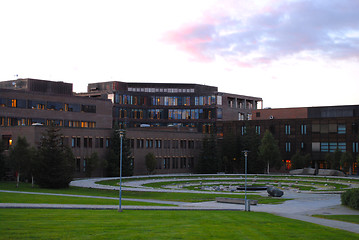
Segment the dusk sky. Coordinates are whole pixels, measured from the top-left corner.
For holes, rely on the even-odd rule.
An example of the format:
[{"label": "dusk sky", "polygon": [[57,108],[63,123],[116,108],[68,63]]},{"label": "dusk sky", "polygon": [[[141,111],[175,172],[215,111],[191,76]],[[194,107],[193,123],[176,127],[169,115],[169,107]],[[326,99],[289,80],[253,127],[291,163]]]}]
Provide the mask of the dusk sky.
[{"label": "dusk sky", "polygon": [[88,83],[110,81],[184,83],[193,83],[217,86],[219,91],[264,98],[264,108],[342,105],[359,104],[359,1],[355,0],[181,0],[133,0],[129,1],[115,0],[92,1],[88,0],[30,0],[2,0],[0,6],[0,81],[21,78],[35,78],[73,83],[75,92],[85,92]]}]

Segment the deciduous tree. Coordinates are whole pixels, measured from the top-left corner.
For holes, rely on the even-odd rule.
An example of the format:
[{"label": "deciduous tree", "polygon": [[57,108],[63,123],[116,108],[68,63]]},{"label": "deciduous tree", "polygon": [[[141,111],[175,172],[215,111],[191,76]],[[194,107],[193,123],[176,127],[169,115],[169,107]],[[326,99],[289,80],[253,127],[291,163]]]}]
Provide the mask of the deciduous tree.
[{"label": "deciduous tree", "polygon": [[259,157],[264,161],[267,163],[267,171],[268,175],[270,170],[270,166],[274,166],[277,170],[278,169],[282,166],[281,155],[279,149],[278,144],[269,130],[267,130],[264,135],[261,141],[261,143],[259,147]]}]

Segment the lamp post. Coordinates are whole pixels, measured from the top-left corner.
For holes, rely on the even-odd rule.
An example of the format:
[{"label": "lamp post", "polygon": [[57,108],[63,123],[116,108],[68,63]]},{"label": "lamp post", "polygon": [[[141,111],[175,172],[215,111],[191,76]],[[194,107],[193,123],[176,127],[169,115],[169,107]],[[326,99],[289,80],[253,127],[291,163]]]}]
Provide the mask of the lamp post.
[{"label": "lamp post", "polygon": [[245,211],[250,211],[250,209],[247,199],[247,159],[248,153],[249,151],[247,150],[243,150],[245,151],[241,151],[244,153],[245,159]]},{"label": "lamp post", "polygon": [[120,171],[120,182],[119,199],[119,207],[118,211],[121,212],[122,212],[122,141],[124,134],[125,130],[121,129],[115,131],[119,134],[120,140],[120,165],[119,163]]}]

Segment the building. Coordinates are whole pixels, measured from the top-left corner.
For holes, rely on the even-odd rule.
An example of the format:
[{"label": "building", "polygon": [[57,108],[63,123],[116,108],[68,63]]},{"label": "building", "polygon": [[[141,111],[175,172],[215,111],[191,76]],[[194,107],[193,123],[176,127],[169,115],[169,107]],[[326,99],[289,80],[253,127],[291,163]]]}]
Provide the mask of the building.
[{"label": "building", "polygon": [[[0,82],[0,135],[7,147],[16,142],[18,136],[25,136],[28,142],[33,146],[37,146],[44,131],[50,124],[60,127],[64,143],[72,148],[75,157],[76,177],[80,177],[85,175],[86,167],[86,158],[96,151],[101,159],[105,156],[112,130],[112,101],[101,99],[85,98],[74,96],[72,90],[72,84],[60,82],[56,82],[33,79],[19,79],[11,81]],[[98,169],[93,175],[103,176],[103,169]]]},{"label": "building", "polygon": [[[289,170],[291,157],[298,151],[306,154],[310,154],[312,161],[312,167],[324,169],[329,167],[325,160],[327,154],[333,152],[338,149],[344,152],[350,152],[355,160],[358,156],[359,152],[358,146],[359,138],[358,125],[359,127],[359,105],[349,105],[347,106],[337,106],[317,107],[295,108],[269,109],[258,109],[252,111],[252,120],[248,121],[231,121],[225,122],[220,126],[223,136],[234,133],[244,134],[247,127],[251,127],[255,128],[257,133],[262,136],[266,130],[270,131],[278,142],[283,159],[287,165]],[[354,163],[352,167],[357,171],[357,165]]]},{"label": "building", "polygon": [[113,112],[113,118],[114,124],[124,128],[134,128],[144,126],[160,127],[169,126],[176,126],[193,128],[202,133],[211,133],[215,131],[216,123],[221,121],[230,120],[244,120],[251,119],[251,110],[261,108],[262,102],[261,98],[238,95],[218,92],[218,88],[206,85],[192,84],[149,83],[104,82],[89,84],[87,93],[78,94],[78,96],[86,96],[96,98],[110,99],[114,103]]}]

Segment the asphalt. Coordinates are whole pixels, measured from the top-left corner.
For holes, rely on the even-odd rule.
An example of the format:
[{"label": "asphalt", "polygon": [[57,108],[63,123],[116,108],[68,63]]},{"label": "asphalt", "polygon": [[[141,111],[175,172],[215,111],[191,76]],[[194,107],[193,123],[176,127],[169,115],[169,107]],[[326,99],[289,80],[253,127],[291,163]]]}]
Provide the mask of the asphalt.
[{"label": "asphalt", "polygon": [[[316,194],[306,193],[289,190],[285,190],[284,193],[285,198],[290,199],[281,204],[260,204],[250,206],[250,211],[257,212],[266,212],[284,217],[312,223],[353,232],[359,234],[359,224],[345,222],[313,217],[311,216],[316,214],[323,215],[359,215],[359,211],[351,209],[341,205],[340,198],[340,194]],[[181,210],[226,211],[244,211],[244,205],[220,203],[214,201],[197,203],[191,203],[142,199],[122,198],[122,200],[147,202],[163,204],[170,204],[176,206],[142,206],[122,205],[123,210]],[[0,203],[0,208],[31,208],[35,209],[39,208],[60,209],[74,209],[119,210],[119,205],[90,205],[68,204],[34,204],[12,203]],[[113,178],[99,179],[95,179],[79,180],[71,182],[72,186],[86,187],[89,188],[113,189],[118,190],[120,187],[106,186],[94,183],[101,180],[108,180]],[[100,198],[109,199],[119,199],[115,198],[93,196],[73,195],[63,194],[43,193],[23,192],[29,194],[41,194],[63,196]],[[123,187],[122,190],[149,191],[154,191],[150,188],[142,188],[139,186]],[[194,192],[187,190],[158,189],[155,191],[166,192]],[[4,192],[12,192],[6,191],[0,190]],[[247,196],[250,200],[250,195]],[[217,194],[219,192],[212,192]]]}]

